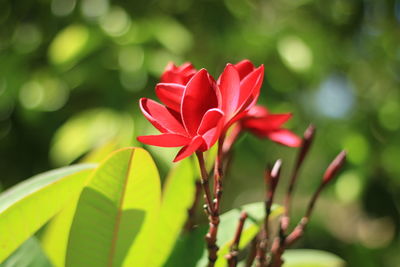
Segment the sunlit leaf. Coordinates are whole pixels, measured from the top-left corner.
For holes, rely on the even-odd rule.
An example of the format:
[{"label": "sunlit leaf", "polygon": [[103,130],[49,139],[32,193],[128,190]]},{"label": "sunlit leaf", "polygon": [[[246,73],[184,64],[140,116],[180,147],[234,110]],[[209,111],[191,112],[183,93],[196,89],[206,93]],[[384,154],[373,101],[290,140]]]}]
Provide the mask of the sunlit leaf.
[{"label": "sunlit leaf", "polygon": [[[80,195],[78,194],[73,197],[65,207],[50,221],[41,235],[41,243],[44,250],[54,266],[61,267],[65,266],[65,260],[70,230],[78,201]],[[116,143],[111,141],[100,147],[95,149],[83,158],[80,162],[91,163],[98,163],[105,159],[117,147]]]},{"label": "sunlit leaf", "polygon": [[101,146],[94,149],[87,154],[80,162],[87,163],[96,163],[100,162],[104,159],[111,153],[116,150],[118,146],[117,142],[113,141],[110,141]]},{"label": "sunlit leaf", "polygon": [[55,267],[61,267],[65,266],[65,261],[68,242],[71,226],[80,194],[76,194],[62,210],[49,222],[44,231],[41,235],[41,244],[47,256]]},{"label": "sunlit leaf", "polygon": [[80,191],[86,178],[90,172],[94,167],[94,165],[84,164],[59,169],[47,172],[33,177],[19,184],[0,195],[0,262],[4,260],[9,255],[59,211],[72,196]]},{"label": "sunlit leaf", "polygon": [[0,267],[53,267],[42,250],[41,246],[36,237],[31,237],[26,241],[11,255],[3,262],[5,263],[0,264]]},{"label": "sunlit leaf", "polygon": [[145,150],[138,148],[127,148],[115,152],[106,159],[96,170],[80,196],[71,228],[65,265],[77,267],[82,266],[142,266],[147,258],[151,253],[151,248],[156,234],[152,227],[157,219],[159,213],[160,197],[160,183],[157,169],[151,157]]},{"label": "sunlit leaf", "polygon": [[194,165],[190,158],[188,158],[175,167],[168,176],[165,183],[162,198],[162,202],[160,212],[160,216],[155,227],[157,234],[157,242],[155,242],[153,247],[152,252],[149,256],[149,263],[145,266],[162,266],[173,249],[175,243],[188,217],[187,211],[191,206],[194,200],[195,192],[195,181],[196,177],[193,171],[193,167]]},{"label": "sunlit leaf", "polygon": [[324,251],[308,249],[292,249],[285,251],[283,256],[284,260],[284,267],[345,267],[345,262],[340,258],[334,254]]}]

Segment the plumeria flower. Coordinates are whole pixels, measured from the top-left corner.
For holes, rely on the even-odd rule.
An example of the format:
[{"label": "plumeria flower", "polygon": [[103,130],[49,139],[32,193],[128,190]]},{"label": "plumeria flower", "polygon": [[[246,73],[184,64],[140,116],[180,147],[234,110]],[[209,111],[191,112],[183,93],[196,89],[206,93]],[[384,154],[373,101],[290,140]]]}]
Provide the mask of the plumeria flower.
[{"label": "plumeria flower", "polygon": [[[235,65],[228,64],[219,78],[217,82],[217,93],[219,98],[221,109],[225,113],[224,132],[231,125],[245,115],[250,108],[255,105],[260,92],[264,74],[264,69],[263,65],[257,68],[248,60],[244,60]],[[180,112],[181,99],[185,88],[185,83],[180,83],[176,81],[184,81],[189,71],[182,70],[193,70],[191,65],[187,63],[179,67],[167,67],[167,71],[162,76],[162,82],[157,85],[155,90],[158,97],[167,107],[175,111]],[[174,71],[174,75],[170,75],[172,68]],[[178,69],[183,71],[177,71]]]},{"label": "plumeria flower", "polygon": [[170,62],[165,69],[161,77],[161,83],[174,83],[179,84],[186,85],[188,82],[193,76],[197,71],[192,64],[187,62],[183,64],[180,66],[176,66],[174,63]]},{"label": "plumeria flower", "polygon": [[263,138],[267,138],[278,143],[291,147],[297,147],[301,145],[301,139],[297,135],[290,131],[282,128],[282,125],[288,121],[292,117],[291,113],[276,114],[272,114],[264,107],[256,105],[258,106],[255,106],[247,112],[246,116],[241,119],[240,125],[241,129],[247,130],[251,132],[257,136]]},{"label": "plumeria flower", "polygon": [[224,113],[219,107],[218,95],[216,89],[216,84],[214,80],[204,68],[193,76],[186,85],[180,85],[182,90],[180,101],[175,108],[164,106],[152,100],[145,98],[140,99],[140,108],[144,115],[161,133],[160,135],[151,135],[137,137],[140,142],[150,145],[165,147],[183,147],[178,153],[173,162],[175,162],[189,156],[197,151],[205,151],[212,147],[218,139],[223,125],[223,121]]}]

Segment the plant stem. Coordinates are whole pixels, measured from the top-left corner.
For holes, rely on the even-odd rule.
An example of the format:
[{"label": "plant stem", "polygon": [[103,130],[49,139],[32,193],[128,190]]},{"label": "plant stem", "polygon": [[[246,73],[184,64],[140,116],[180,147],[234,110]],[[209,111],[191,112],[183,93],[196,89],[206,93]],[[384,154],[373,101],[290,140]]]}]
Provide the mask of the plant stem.
[{"label": "plant stem", "polygon": [[257,244],[257,236],[252,240],[248,257],[246,261],[246,267],[250,267],[253,266],[253,263],[256,256]]},{"label": "plant stem", "polygon": [[238,258],[237,258],[239,251],[239,245],[241,236],[243,229],[244,224],[247,217],[248,216],[246,212],[242,212],[239,221],[238,226],[236,230],[233,242],[230,248],[230,252],[226,257],[228,260],[229,267],[234,267],[236,266],[238,262]]},{"label": "plant stem", "polygon": [[209,187],[208,174],[205,165],[204,157],[202,152],[196,152],[196,156],[197,156],[200,168],[201,180],[201,185],[203,189],[204,194],[204,198],[207,208],[206,210],[209,215],[213,213],[212,197],[211,194]]},{"label": "plant stem", "polygon": [[300,168],[302,165],[311,145],[315,135],[315,127],[311,124],[306,130],[303,137],[303,141],[297,158],[295,166],[293,170],[284,202],[285,210],[283,217],[282,216],[280,227],[282,232],[285,234],[289,226],[290,222],[290,217],[291,201],[294,189],[298,176]]},{"label": "plant stem", "polygon": [[269,217],[271,213],[271,209],[274,199],[275,192],[276,190],[280,175],[280,171],[282,164],[282,160],[278,159],[275,163],[272,169],[267,168],[264,179],[265,181],[265,214],[263,228],[260,233],[260,239],[259,244],[257,250],[257,266],[260,267],[266,266],[267,262],[267,255],[266,255],[269,243]]},{"label": "plant stem", "polygon": [[199,163],[201,175],[201,180],[204,193],[204,198],[206,202],[209,224],[209,230],[205,237],[205,240],[207,244],[209,262],[208,263],[208,267],[213,267],[217,258],[218,247],[216,243],[217,241],[217,235],[219,223],[220,222],[218,210],[215,209],[213,204],[211,200],[211,194],[208,179],[208,175],[205,164],[203,154],[202,152],[196,152]]},{"label": "plant stem", "polygon": [[223,167],[223,148],[225,137],[225,135],[222,135],[219,140],[218,143],[218,150],[215,162],[214,169],[214,210],[219,211],[220,200],[222,195],[222,187]]},{"label": "plant stem", "polygon": [[284,234],[280,232],[279,245],[273,247],[273,252],[274,258],[272,267],[280,267],[283,263],[282,259],[282,255],[285,249],[290,246],[303,236],[304,232],[309,221],[315,206],[315,204],[320,194],[328,183],[335,177],[344,164],[346,159],[346,151],[341,151],[337,156],[330,164],[327,169],[319,186],[311,198],[306,210],[305,214],[302,218],[298,224],[290,234],[286,238]]}]

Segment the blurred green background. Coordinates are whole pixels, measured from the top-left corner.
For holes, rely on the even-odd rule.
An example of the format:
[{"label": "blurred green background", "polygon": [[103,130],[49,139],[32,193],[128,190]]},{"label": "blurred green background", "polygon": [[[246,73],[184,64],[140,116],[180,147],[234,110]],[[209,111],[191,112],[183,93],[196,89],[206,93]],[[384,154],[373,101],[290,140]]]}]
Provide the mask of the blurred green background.
[{"label": "blurred green background", "polygon": [[[235,0],[213,1],[209,0],[121,1],[95,0],[72,0],[4,1],[0,2],[0,186],[3,190],[36,173],[81,160],[97,147],[107,151],[123,146],[139,145],[134,137],[155,131],[139,112],[137,100],[141,97],[154,97],[153,89],[168,60],[180,63],[191,61],[198,68],[206,67],[216,77],[228,61],[234,63],[247,57],[257,64],[265,64],[266,76],[259,102],[266,105],[274,112],[294,112],[294,117],[287,126],[300,135],[310,122],[316,125],[318,134],[299,181],[294,206],[295,217],[300,216],[308,199],[320,180],[325,167],[342,148],[348,149],[348,164],[340,176],[323,195],[318,204],[311,225],[305,237],[297,246],[331,251],[345,259],[350,266],[400,266],[399,214],[400,188],[400,0],[275,0],[263,1]],[[288,177],[297,151],[246,134],[237,144],[231,168],[228,172],[223,209],[249,202],[261,201],[263,197],[263,169],[266,164],[283,157],[284,165],[283,179]],[[163,176],[171,166],[175,149],[148,148],[156,159]],[[96,154],[91,153],[88,160],[96,158]]]}]

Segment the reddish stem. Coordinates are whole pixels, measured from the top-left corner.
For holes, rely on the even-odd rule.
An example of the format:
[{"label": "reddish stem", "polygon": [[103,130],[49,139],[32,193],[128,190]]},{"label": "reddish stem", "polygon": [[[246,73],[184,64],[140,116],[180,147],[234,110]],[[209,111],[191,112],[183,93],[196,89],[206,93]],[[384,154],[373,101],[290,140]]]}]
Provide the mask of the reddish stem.
[{"label": "reddish stem", "polygon": [[246,212],[242,212],[242,213],[239,220],[238,226],[236,230],[233,242],[230,248],[230,252],[226,257],[228,260],[229,267],[234,267],[236,266],[238,262],[238,258],[237,257],[239,252],[239,248],[240,240],[244,225],[245,221],[247,218],[247,214]]},{"label": "reddish stem", "polygon": [[260,233],[260,240],[257,249],[257,266],[260,267],[266,266],[267,262],[266,254],[269,243],[269,217],[271,213],[271,209],[273,202],[276,189],[279,179],[282,162],[279,158],[275,163],[272,169],[267,169],[265,175],[265,187],[266,185],[265,192],[265,208],[264,227]]},{"label": "reddish stem", "polygon": [[291,201],[293,193],[300,169],[308,153],[313,140],[315,135],[315,127],[311,124],[306,130],[304,134],[303,139],[302,145],[297,158],[295,166],[293,170],[284,202],[285,210],[284,214],[281,220],[281,224],[280,227],[285,234],[290,224],[290,217]]},{"label": "reddish stem", "polygon": [[257,244],[258,243],[257,236],[252,240],[250,247],[249,255],[248,256],[246,262],[246,267],[250,267],[253,266],[253,263],[256,256]]},{"label": "reddish stem", "polygon": [[290,234],[286,238],[281,231],[278,244],[274,244],[272,251],[274,256],[273,263],[272,267],[279,267],[283,264],[282,255],[285,249],[290,246],[303,236],[305,230],[307,226],[315,206],[315,204],[320,194],[328,183],[335,177],[341,168],[344,164],[346,159],[346,152],[342,151],[331,163],[328,167],[319,186],[311,198],[304,216],[302,218],[298,224]]},{"label": "reddish stem", "polygon": [[225,135],[223,135],[219,138],[218,145],[218,150],[215,162],[214,169],[214,210],[218,212],[220,203],[220,201],[222,194],[222,187],[223,167],[223,148],[225,137]]},{"label": "reddish stem", "polygon": [[211,200],[211,194],[208,181],[208,175],[203,156],[203,152],[195,152],[199,160],[199,164],[201,173],[203,190],[205,194],[204,195],[205,201],[206,201],[209,224],[209,230],[205,237],[205,240],[207,244],[209,262],[208,263],[208,267],[213,267],[217,258],[217,253],[219,248],[217,245],[217,235],[219,223],[220,222],[218,210],[215,209],[213,204]]}]

